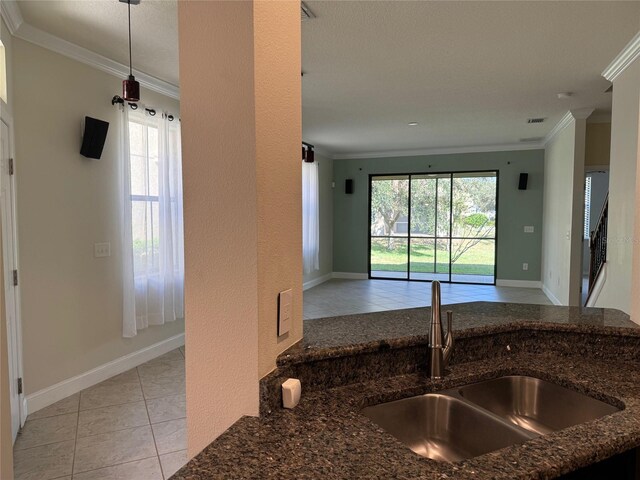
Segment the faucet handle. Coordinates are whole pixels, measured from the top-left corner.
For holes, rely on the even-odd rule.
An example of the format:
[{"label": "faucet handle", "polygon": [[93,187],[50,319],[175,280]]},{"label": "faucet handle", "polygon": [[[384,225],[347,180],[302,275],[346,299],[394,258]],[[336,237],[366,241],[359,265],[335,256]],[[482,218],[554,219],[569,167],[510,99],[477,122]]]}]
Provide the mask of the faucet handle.
[{"label": "faucet handle", "polygon": [[453,313],[450,309],[446,312],[447,316],[447,332],[445,346],[443,354],[443,361],[445,366],[448,365],[452,354],[454,342],[452,321],[453,323]]}]

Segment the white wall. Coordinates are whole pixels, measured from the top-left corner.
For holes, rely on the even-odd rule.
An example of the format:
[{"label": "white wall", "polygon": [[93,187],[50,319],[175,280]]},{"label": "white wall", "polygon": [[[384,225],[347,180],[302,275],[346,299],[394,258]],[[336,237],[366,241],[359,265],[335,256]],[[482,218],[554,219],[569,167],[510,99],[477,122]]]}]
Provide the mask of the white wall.
[{"label": "white wall", "polygon": [[315,155],[315,160],[318,164],[319,176],[319,228],[320,226],[319,270],[303,275],[303,281],[305,285],[332,273],[333,269],[333,189],[332,185],[333,181],[333,160],[320,154],[316,150]]},{"label": "white wall", "polygon": [[[639,210],[637,181],[639,110],[640,112],[640,60],[639,58],[614,80],[612,110],[609,197],[608,245],[607,256],[607,277],[602,291],[595,304],[600,307],[616,308],[631,314],[634,321],[640,322],[640,307],[637,294],[632,297],[632,281],[637,293],[640,283],[640,259],[636,252],[640,233],[637,229],[640,225],[636,221]],[[632,298],[634,298],[634,306],[632,312]]]},{"label": "white wall", "polygon": [[[183,332],[184,321],[148,328],[133,338],[122,338],[122,308],[121,255],[118,248],[119,230],[116,121],[117,112],[110,102],[113,95],[121,92],[121,79],[14,37],[14,106],[19,248],[25,391],[28,395]],[[102,158],[97,160],[86,159],[79,154],[81,139],[81,123],[86,115],[109,121],[110,126]],[[148,105],[178,113],[179,105],[177,101],[143,89],[142,98]],[[94,258],[93,247],[95,242],[111,242],[110,258]]]},{"label": "white wall", "polygon": [[580,288],[582,276],[581,260],[582,256],[584,184],[584,153],[586,122],[584,118],[577,118],[573,115],[567,125],[548,142],[545,151],[543,218],[543,246],[542,277],[543,289],[553,302],[564,305],[577,305],[580,301]]}]

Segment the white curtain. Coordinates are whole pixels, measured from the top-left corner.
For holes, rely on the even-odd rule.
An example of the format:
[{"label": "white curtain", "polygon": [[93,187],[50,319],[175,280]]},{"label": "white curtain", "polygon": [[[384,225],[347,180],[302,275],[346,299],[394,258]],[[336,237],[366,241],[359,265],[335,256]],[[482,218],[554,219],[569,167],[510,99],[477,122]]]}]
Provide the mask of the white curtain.
[{"label": "white curtain", "polygon": [[316,162],[308,163],[303,161],[302,168],[302,197],[303,219],[303,265],[304,273],[310,273],[319,269],[319,194],[318,167]]},{"label": "white curtain", "polygon": [[121,220],[123,264],[123,336],[134,337],[140,329],[184,318],[184,271],[180,126],[178,118],[171,121],[163,114],[150,115],[142,106],[132,111],[128,105],[121,108],[120,142],[121,146]]}]

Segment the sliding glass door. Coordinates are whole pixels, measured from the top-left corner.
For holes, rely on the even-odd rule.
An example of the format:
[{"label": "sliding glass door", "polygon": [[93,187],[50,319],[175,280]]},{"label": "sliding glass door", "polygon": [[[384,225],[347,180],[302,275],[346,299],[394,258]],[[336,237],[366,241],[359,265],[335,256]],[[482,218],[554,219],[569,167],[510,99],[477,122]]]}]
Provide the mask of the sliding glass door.
[{"label": "sliding glass door", "polygon": [[497,184],[498,176],[497,171],[485,172],[391,175],[370,175],[370,239],[369,278],[387,278],[408,280],[495,284]]}]

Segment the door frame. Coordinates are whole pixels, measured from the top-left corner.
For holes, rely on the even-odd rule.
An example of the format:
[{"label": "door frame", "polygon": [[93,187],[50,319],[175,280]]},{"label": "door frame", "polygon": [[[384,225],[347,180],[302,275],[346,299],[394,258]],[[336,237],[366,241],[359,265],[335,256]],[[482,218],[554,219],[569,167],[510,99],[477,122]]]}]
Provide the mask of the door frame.
[{"label": "door frame", "polygon": [[[0,218],[2,222],[2,240],[3,248],[0,252],[3,256],[4,280],[11,278],[10,269],[20,271],[19,264],[19,257],[17,209],[17,190],[16,185],[17,163],[15,159],[14,125],[13,118],[8,109],[7,104],[0,100],[0,121],[6,125],[9,132],[9,158],[13,159],[13,172],[11,176],[8,171],[3,169],[0,175],[6,176],[9,182],[10,196],[11,225],[9,229],[5,223],[8,220]],[[15,308],[13,331],[13,338],[9,338],[7,329],[7,346],[9,373],[9,391],[11,397],[17,388],[18,378],[23,378],[23,392],[17,395],[18,430],[24,425],[27,415],[26,397],[24,391],[24,378],[23,371],[21,305],[20,280],[17,285],[5,284],[5,308],[7,308],[6,296],[12,295]],[[4,255],[4,249],[9,247],[7,242],[10,238],[13,247],[12,252],[7,253],[13,257],[9,263]],[[18,431],[13,431],[14,425],[14,420],[12,411],[12,433],[14,442]],[[10,316],[5,312],[7,325],[2,325],[2,328],[7,328]],[[11,402],[15,401],[11,398]]]},{"label": "door frame", "polygon": [[[439,171],[399,173],[369,173],[368,178],[368,204],[367,237],[368,241],[367,252],[367,273],[369,279],[382,280],[406,281],[430,283],[434,280],[412,279],[410,274],[411,222],[411,177],[423,175],[450,175],[452,179],[455,174],[495,173],[496,183],[496,209],[494,247],[494,270],[492,283],[472,282],[463,282],[451,280],[452,276],[451,269],[451,259],[449,256],[449,280],[440,282],[445,283],[469,285],[480,285],[495,286],[497,281],[498,253],[498,237],[500,169],[485,169],[480,170]],[[407,176],[409,183],[408,197],[409,205],[408,213],[407,254],[408,258],[406,278],[378,277],[373,277],[371,271],[371,217],[372,183],[374,177],[383,177],[385,176]],[[453,196],[453,183],[452,181],[450,195]],[[452,231],[450,231],[447,240],[451,241],[451,237]]]}]

